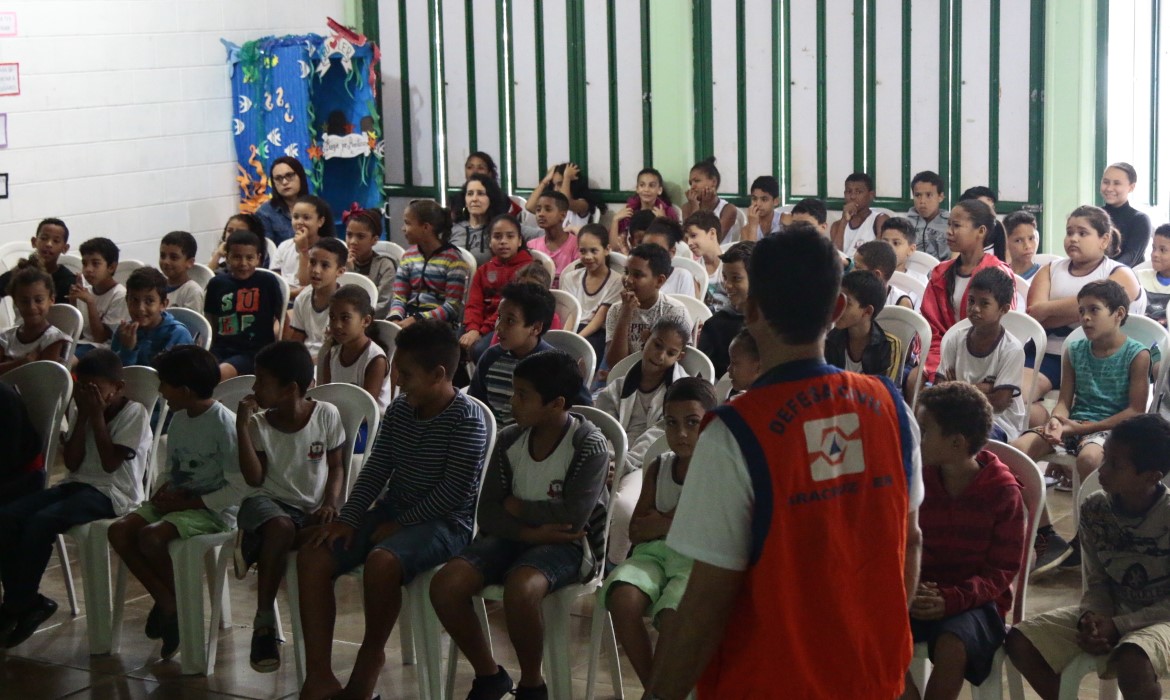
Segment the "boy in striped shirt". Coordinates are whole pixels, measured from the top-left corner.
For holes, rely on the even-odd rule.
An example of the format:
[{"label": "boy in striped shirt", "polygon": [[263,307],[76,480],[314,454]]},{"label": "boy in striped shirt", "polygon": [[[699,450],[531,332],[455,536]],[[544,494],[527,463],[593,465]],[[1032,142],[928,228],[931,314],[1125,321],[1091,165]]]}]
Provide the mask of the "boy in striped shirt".
[{"label": "boy in striped shirt", "polygon": [[[450,324],[431,318],[411,325],[397,336],[394,363],[402,393],[388,408],[368,459],[336,521],[322,526],[308,537],[297,558],[306,657],[306,674],[301,697],[322,698],[339,696],[372,697],[384,660],[384,648],[401,608],[401,586],[459,553],[470,542],[475,504],[488,438],[482,409],[454,388],[451,381],[460,359],[458,339]],[[330,666],[335,613],[334,578],[364,564],[366,632],[347,686],[344,690]]]}]

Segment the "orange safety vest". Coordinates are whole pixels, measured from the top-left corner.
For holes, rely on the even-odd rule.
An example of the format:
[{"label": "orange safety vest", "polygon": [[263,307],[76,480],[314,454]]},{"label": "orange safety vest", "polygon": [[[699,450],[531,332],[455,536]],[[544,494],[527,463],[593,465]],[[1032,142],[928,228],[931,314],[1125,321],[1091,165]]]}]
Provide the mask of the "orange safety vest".
[{"label": "orange safety vest", "polygon": [[748,392],[711,412],[725,423],[744,454],[754,493],[750,564],[721,642],[698,684],[699,698],[750,698],[890,700],[899,696],[913,651],[903,575],[912,443],[908,413],[900,395],[887,378],[843,372],[816,360],[791,362],[768,371]]}]

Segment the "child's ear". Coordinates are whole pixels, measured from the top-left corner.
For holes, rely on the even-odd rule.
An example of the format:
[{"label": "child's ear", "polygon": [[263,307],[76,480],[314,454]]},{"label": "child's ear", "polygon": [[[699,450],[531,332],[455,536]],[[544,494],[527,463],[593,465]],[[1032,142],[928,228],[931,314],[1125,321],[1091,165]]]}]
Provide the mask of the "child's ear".
[{"label": "child's ear", "polygon": [[35,249],[37,240],[37,236],[34,236],[30,238],[30,242],[31,246]]},{"label": "child's ear", "polygon": [[162,309],[165,310],[169,307],[169,297],[163,296],[160,301]]}]

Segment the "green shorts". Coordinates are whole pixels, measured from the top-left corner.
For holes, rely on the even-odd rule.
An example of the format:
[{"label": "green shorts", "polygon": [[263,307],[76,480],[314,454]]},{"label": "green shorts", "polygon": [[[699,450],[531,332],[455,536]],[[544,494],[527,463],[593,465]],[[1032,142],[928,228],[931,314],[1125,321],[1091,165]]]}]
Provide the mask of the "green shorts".
[{"label": "green shorts", "polygon": [[164,521],[170,523],[177,529],[180,539],[188,539],[195,536],[225,532],[231,528],[215,513],[207,509],[197,509],[177,511],[165,514],[160,513],[153,505],[147,502],[133,513],[146,520],[148,524]]},{"label": "green shorts", "polygon": [[687,586],[694,560],[681,554],[666,545],[665,540],[660,539],[636,545],[631,555],[611,572],[603,587],[602,598],[607,601],[609,591],[616,582],[632,585],[647,595],[652,603],[646,613],[656,622],[660,612],[664,610],[677,610]]}]

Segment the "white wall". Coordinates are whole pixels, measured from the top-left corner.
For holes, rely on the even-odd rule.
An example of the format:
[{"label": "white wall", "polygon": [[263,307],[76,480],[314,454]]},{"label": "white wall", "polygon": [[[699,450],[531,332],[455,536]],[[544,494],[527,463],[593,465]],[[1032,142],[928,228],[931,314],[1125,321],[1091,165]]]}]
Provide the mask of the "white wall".
[{"label": "white wall", "polygon": [[226,55],[220,37],[239,43],[271,34],[327,33],[326,16],[346,22],[346,0],[5,0],[0,9],[18,13],[18,37],[0,39],[0,62],[20,62],[21,96],[0,98],[0,112],[8,113],[8,148],[0,151],[0,171],[9,173],[9,199],[0,200],[0,242],[29,239],[41,217],[58,216],[70,226],[73,248],[89,237],[107,236],[119,244],[123,257],[157,262],[157,240],[170,229],[194,232],[200,244],[200,258],[238,205],[235,156],[231,130],[232,102]]}]

